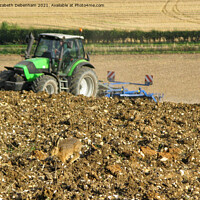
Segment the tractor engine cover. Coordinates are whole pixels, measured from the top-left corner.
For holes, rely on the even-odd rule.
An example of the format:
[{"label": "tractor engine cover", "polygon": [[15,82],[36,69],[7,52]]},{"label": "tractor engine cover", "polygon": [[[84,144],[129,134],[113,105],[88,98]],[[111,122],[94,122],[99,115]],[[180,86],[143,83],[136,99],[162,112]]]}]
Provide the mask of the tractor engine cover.
[{"label": "tractor engine cover", "polygon": [[14,68],[15,73],[21,74],[23,73],[25,77],[26,81],[30,82],[34,80],[38,77],[42,75],[42,73],[50,71],[49,70],[49,64],[50,62],[48,58],[32,58],[24,61],[22,61],[15,65]]}]

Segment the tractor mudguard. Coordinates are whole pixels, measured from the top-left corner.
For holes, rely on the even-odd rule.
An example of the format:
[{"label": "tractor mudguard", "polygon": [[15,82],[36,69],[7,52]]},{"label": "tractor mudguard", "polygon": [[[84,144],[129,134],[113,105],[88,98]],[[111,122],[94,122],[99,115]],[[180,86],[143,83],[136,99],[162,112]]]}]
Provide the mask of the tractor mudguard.
[{"label": "tractor mudguard", "polygon": [[77,69],[78,71],[81,67],[86,66],[90,68],[94,68],[92,69],[96,68],[86,60],[82,59],[80,60],[79,60],[72,65],[69,72],[68,72],[67,76],[69,76],[69,77],[73,75],[73,74],[77,72]]}]

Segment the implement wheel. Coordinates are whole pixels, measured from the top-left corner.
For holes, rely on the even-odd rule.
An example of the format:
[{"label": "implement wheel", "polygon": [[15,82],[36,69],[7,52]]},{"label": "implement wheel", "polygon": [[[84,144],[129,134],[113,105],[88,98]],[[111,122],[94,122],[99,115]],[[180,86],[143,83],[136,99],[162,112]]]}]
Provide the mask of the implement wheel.
[{"label": "implement wheel", "polygon": [[39,77],[33,82],[32,86],[32,90],[37,93],[37,92],[44,91],[48,93],[49,94],[57,94],[58,92],[58,85],[57,81],[54,77],[47,75],[43,75]]},{"label": "implement wheel", "polygon": [[82,68],[81,68],[73,75],[70,86],[70,92],[75,95],[83,95],[88,97],[92,96],[96,96],[98,91],[98,79],[95,72],[90,68],[88,67],[84,67]]}]

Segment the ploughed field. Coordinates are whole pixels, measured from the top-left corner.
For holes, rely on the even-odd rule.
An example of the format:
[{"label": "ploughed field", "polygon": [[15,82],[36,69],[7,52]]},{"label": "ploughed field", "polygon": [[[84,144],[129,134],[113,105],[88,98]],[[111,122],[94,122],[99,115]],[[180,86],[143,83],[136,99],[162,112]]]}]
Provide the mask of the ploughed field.
[{"label": "ploughed field", "polygon": [[[183,54],[179,55],[127,55],[91,56],[91,62],[96,68],[96,72],[100,80],[106,80],[107,70],[112,70],[116,72],[116,80],[123,81],[144,82],[144,74],[154,74],[154,84],[147,91],[165,93],[164,102],[156,103],[144,99],[90,98],[80,96],[76,97],[63,92],[57,95],[50,95],[43,93],[4,91],[0,91],[0,198],[5,199],[141,199],[199,199],[200,176],[199,172],[200,154],[200,137],[199,72],[199,54]],[[81,150],[80,158],[71,164],[67,162],[63,164],[57,157],[51,157],[50,152],[58,138],[67,138],[75,137],[81,140],[83,146]],[[18,56],[10,56],[0,55],[0,66],[12,66],[22,59]]]},{"label": "ploughed field", "polygon": [[[154,79],[153,85],[149,87],[143,87],[146,91],[156,93],[164,93],[163,101],[177,102],[190,103],[200,103],[200,80],[199,76],[200,72],[200,68],[198,63],[200,63],[200,58],[199,54],[167,54],[161,55],[157,54],[155,55],[90,55],[91,63],[95,66],[95,70],[99,79],[100,80],[107,81],[107,71],[115,71],[116,75],[115,80],[120,81],[132,82],[137,83],[144,83],[145,77],[146,73],[147,74],[153,75]],[[0,55],[0,70],[3,70],[3,66],[14,66],[18,62],[22,60],[21,56],[13,55]],[[130,91],[132,88],[133,90],[138,89],[139,86],[129,87]]]},{"label": "ploughed field", "polygon": [[[167,102],[157,104],[147,100],[135,99],[90,98],[79,96],[75,96],[65,93],[61,93],[57,95],[49,95],[45,93],[22,92],[0,91],[0,192],[0,198],[7,199],[133,199],[200,199],[200,176],[199,172],[200,152],[200,104],[171,103]],[[57,157],[51,157],[49,154],[57,139],[61,137],[67,138],[72,136],[81,140],[83,145],[80,158],[71,164],[67,162],[63,164]]]}]

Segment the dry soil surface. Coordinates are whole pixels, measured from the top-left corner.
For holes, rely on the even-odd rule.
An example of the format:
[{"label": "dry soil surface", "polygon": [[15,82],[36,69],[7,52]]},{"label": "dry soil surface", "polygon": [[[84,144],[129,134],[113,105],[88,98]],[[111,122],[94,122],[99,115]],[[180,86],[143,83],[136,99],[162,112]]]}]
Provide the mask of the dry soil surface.
[{"label": "dry soil surface", "polygon": [[[158,200],[193,199],[200,200],[200,164],[200,104],[170,103],[172,102],[155,103],[144,99],[90,98],[62,93],[55,95],[49,95],[44,93],[0,91],[0,199],[103,199],[137,199],[142,200],[153,199]],[[199,102],[199,68],[197,64],[199,60],[199,55],[118,55],[114,56],[91,56],[92,63],[94,63],[99,79],[106,80],[107,70],[116,70],[116,79],[120,81],[144,82],[144,74],[154,74],[154,84],[148,90],[165,93],[165,100],[190,103]],[[59,138],[68,138],[73,137],[80,139],[83,145],[79,159],[71,164],[67,161],[63,163],[55,156],[51,156],[50,152]],[[12,66],[22,59],[18,56],[1,56],[0,65]]]},{"label": "dry soil surface", "polygon": [[[91,63],[95,66],[96,70],[95,70],[100,80],[106,81],[107,71],[115,71],[117,81],[127,81],[137,83],[144,83],[144,76],[147,74],[153,75],[154,79],[153,85],[149,87],[145,87],[143,88],[149,92],[164,94],[163,100],[172,102],[195,103],[200,103],[200,65],[199,67],[200,59],[200,54],[169,54],[167,55],[107,55],[97,56],[91,55]],[[2,66],[12,66],[23,59],[19,56],[11,55],[6,56],[4,55],[0,55],[0,70],[3,70]],[[138,89],[139,86],[135,86],[131,89]]]},{"label": "dry soil surface", "polygon": [[[156,104],[147,100],[136,99],[138,100],[110,98],[89,98],[81,96],[77,97],[66,93],[61,93],[57,95],[48,95],[43,93],[21,92],[0,91],[0,199],[88,199],[105,200],[124,199],[151,200],[200,199],[200,115],[200,104],[179,104],[166,102]],[[73,163],[62,163],[56,156],[52,157],[50,152],[58,138],[67,138],[75,137],[81,140],[83,145],[80,158]]]}]

